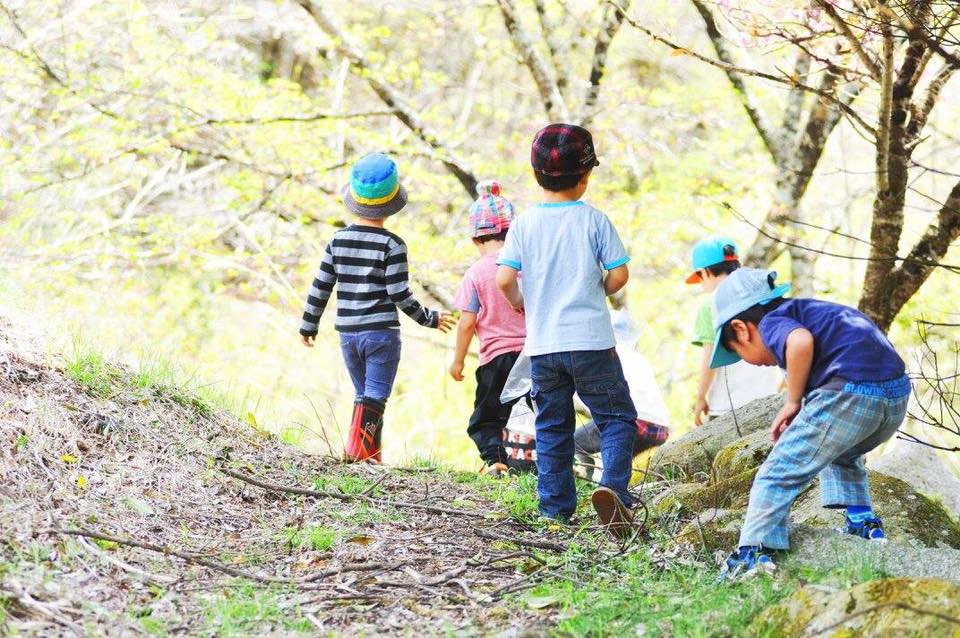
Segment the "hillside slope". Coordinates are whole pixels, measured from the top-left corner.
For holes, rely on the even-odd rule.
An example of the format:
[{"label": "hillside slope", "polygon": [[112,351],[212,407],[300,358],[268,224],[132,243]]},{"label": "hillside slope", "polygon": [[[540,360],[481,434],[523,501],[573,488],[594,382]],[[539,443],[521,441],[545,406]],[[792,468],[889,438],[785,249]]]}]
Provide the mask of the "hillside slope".
[{"label": "hillside slope", "polygon": [[[332,459],[307,455],[189,395],[94,359],[71,362],[71,372],[82,384],[22,348],[6,323],[0,326],[0,524],[0,618],[8,631],[32,634],[246,634],[318,632],[380,633],[394,631],[439,633],[541,623],[545,613],[493,604],[526,581],[523,572],[539,566],[535,555],[489,538],[523,536],[525,528],[497,513],[491,499],[501,487],[427,466],[402,470],[363,465],[345,466]],[[308,495],[283,493],[279,486],[307,489]],[[246,481],[274,482],[279,489],[264,489]]]},{"label": "hillside slope", "polygon": [[[148,371],[132,372],[88,353],[54,364],[0,314],[0,635],[58,635],[498,635],[794,636],[886,635],[881,633],[843,633],[861,626],[898,628],[924,621],[927,635],[952,635],[960,626],[940,608],[960,608],[960,551],[941,546],[951,538],[926,524],[930,542],[881,545],[835,534],[815,518],[794,537],[794,553],[782,558],[777,576],[719,585],[711,551],[734,542],[738,510],[720,510],[715,498],[738,499],[744,494],[714,485],[730,463],[753,455],[717,454],[706,470],[668,479],[678,466],[658,465],[635,491],[650,507],[639,510],[644,527],[626,545],[613,545],[598,528],[587,504],[592,485],[580,481],[581,510],[569,528],[547,523],[537,518],[534,478],[529,475],[500,480],[453,472],[424,460],[406,468],[343,464],[332,458],[308,455]],[[889,507],[907,512],[927,499],[907,490]],[[704,435],[706,427],[696,436],[679,438],[661,458]],[[839,595],[858,601],[858,607],[832,605]],[[710,495],[707,510],[693,504]],[[740,423],[747,431],[763,424]],[[935,594],[938,608],[924,601]]]}]

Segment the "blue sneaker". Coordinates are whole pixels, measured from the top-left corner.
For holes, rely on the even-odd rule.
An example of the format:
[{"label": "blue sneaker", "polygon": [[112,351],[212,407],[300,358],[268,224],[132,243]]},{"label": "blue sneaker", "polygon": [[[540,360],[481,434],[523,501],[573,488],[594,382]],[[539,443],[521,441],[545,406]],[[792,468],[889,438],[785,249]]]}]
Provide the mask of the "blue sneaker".
[{"label": "blue sneaker", "polygon": [[882,525],[882,521],[879,517],[874,516],[855,522],[848,517],[846,519],[846,528],[841,530],[844,533],[856,536],[873,541],[886,542],[886,538]]},{"label": "blue sneaker", "polygon": [[731,581],[754,576],[761,574],[773,575],[777,568],[771,556],[760,547],[745,547],[734,551],[727,557],[719,575],[718,582]]}]

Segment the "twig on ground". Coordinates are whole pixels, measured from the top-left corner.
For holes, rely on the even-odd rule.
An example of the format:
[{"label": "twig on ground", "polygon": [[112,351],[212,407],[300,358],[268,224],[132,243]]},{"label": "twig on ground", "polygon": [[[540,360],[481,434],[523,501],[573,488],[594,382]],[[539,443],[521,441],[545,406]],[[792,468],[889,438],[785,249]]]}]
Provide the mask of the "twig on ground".
[{"label": "twig on ground", "polygon": [[318,498],[329,498],[344,501],[358,500],[378,505],[409,509],[417,509],[437,513],[479,518],[487,518],[487,513],[399,501],[395,501],[358,494],[354,495],[334,492],[327,492],[282,485],[254,478],[244,473],[235,471],[221,466],[219,469],[222,473],[247,483],[267,490],[294,494]]},{"label": "twig on ground", "polygon": [[[178,558],[190,564],[206,567],[234,577],[247,579],[265,583],[291,584],[295,585],[311,583],[324,578],[351,571],[369,571],[385,568],[381,563],[370,563],[350,564],[297,578],[273,576],[237,569],[195,554],[180,551],[164,546],[138,540],[118,537],[87,529],[46,529],[38,533],[86,537],[143,549]],[[396,563],[392,569],[401,567],[406,563]]]},{"label": "twig on ground", "polygon": [[513,543],[517,545],[558,552],[567,552],[568,546],[550,541],[526,539],[517,536],[513,536],[497,533],[485,528],[474,529],[474,533],[480,537],[492,540],[499,540]]}]

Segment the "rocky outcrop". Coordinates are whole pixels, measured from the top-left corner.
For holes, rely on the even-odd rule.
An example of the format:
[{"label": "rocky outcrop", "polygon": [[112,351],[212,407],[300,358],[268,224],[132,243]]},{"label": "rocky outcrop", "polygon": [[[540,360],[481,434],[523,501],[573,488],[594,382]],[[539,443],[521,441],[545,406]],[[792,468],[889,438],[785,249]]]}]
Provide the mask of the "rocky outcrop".
[{"label": "rocky outcrop", "polygon": [[783,403],[783,398],[780,394],[756,400],[729,414],[713,419],[701,427],[691,430],[679,438],[664,445],[654,457],[652,465],[664,474],[682,480],[691,480],[698,475],[702,477],[709,475],[715,458],[721,449],[748,435],[761,431],[766,431]]},{"label": "rocky outcrop", "polygon": [[918,491],[941,501],[954,518],[960,518],[960,480],[951,471],[937,452],[932,448],[910,441],[895,439],[889,443],[883,455],[876,459],[868,461],[868,465],[871,469],[902,480]]},{"label": "rocky outcrop", "polygon": [[[917,544],[928,547],[938,547],[947,546],[960,549],[960,527],[940,502],[914,490],[910,485],[896,478],[875,472],[868,471],[874,511],[883,519],[886,535],[893,542]],[[842,510],[829,510],[821,507],[821,489],[816,483],[813,488],[802,494],[792,509],[792,520],[796,523],[827,527],[837,527],[843,524]]]},{"label": "rocky outcrop", "polygon": [[785,601],[762,612],[754,622],[753,629],[757,635],[773,635],[785,638],[803,638],[817,636],[839,638],[865,638],[875,636],[922,636],[926,638],[951,637],[960,632],[960,585],[943,580],[896,578],[870,581],[843,591],[812,585],[801,588]]}]

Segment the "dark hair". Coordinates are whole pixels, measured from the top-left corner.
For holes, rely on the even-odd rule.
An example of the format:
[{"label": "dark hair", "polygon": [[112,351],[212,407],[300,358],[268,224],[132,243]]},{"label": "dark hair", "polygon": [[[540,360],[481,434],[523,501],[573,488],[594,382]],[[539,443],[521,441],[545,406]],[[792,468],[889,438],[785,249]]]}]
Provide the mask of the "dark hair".
[{"label": "dark hair", "polygon": [[736,320],[757,325],[770,312],[782,305],[787,299],[780,297],[771,300],[765,304],[756,304],[736,315],[722,325],[720,343],[725,347],[729,349],[729,344],[736,339],[736,335],[731,323]]},{"label": "dark hair", "polygon": [[737,259],[726,260],[727,258],[736,256],[736,247],[727,243],[723,248],[723,252],[726,261],[706,267],[706,269],[715,277],[723,275],[728,275],[737,270],[742,266]]},{"label": "dark hair", "polygon": [[508,231],[509,230],[503,230],[502,232],[494,234],[489,234],[474,238],[477,242],[481,243],[485,243],[491,241],[505,241]]},{"label": "dark hair", "polygon": [[535,178],[538,184],[546,190],[556,192],[566,191],[575,188],[583,177],[583,174],[553,176],[547,175],[537,171],[534,171]]}]

